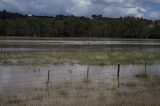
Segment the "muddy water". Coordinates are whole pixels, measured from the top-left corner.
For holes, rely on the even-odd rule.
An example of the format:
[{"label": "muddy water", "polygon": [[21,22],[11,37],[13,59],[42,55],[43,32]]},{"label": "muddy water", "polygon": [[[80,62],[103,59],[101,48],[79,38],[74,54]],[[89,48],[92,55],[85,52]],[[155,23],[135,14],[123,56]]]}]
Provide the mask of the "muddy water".
[{"label": "muddy water", "polygon": [[[45,87],[47,84],[48,74],[48,70],[50,70],[50,78],[49,85],[53,85],[60,83],[66,82],[70,82],[74,83],[83,82],[86,78],[87,70],[88,66],[87,65],[83,65],[75,64],[73,65],[69,64],[66,64],[62,65],[55,65],[35,66],[26,66],[6,65],[0,65],[0,93],[1,93],[6,90],[12,90],[12,91],[23,88],[36,88]],[[99,83],[103,83],[110,84],[110,86],[117,86],[117,83],[124,83],[130,81],[139,81],[135,77],[136,74],[145,72],[145,68],[144,65],[125,65],[121,66],[120,77],[118,82],[117,79],[117,66],[111,65],[107,66],[89,66],[89,78],[88,80],[94,85],[98,84]],[[154,80],[160,80],[159,77],[155,77],[153,76],[160,75],[160,64],[158,63],[154,63],[156,64],[151,64],[147,65],[147,72],[150,78]]]},{"label": "muddy water", "polygon": [[160,47],[137,47],[139,46],[131,47],[106,47],[108,46],[101,48],[103,47],[97,47],[91,46],[89,47],[79,47],[81,48],[77,47],[74,48],[72,47],[73,48],[69,47],[64,48],[62,47],[63,48],[58,47],[50,48],[42,48],[44,47],[40,48],[36,47],[37,48],[30,48],[32,47],[28,48],[27,47],[19,48],[16,47],[12,48],[8,47],[2,48],[3,53],[4,52],[35,52],[39,51],[39,52],[43,51],[41,52],[46,51],[70,51],[82,49],[88,51],[95,51],[99,50],[108,51],[130,51],[145,52],[160,52]]},{"label": "muddy water", "polygon": [[21,43],[27,43],[42,44],[56,44],[60,45],[67,44],[84,45],[90,44],[93,45],[100,45],[105,44],[103,45],[112,44],[117,45],[121,44],[125,45],[123,44],[134,45],[160,45],[160,40],[148,40],[144,39],[140,40],[136,39],[132,40],[133,39],[106,39],[104,40],[0,40],[0,43],[9,43],[7,44],[14,43],[12,44]]},{"label": "muddy water", "polygon": [[54,39],[50,40],[0,40],[0,47],[3,52],[14,52],[39,51],[51,51],[70,50],[75,50],[79,49],[92,50],[98,50],[117,51],[133,51],[131,50],[137,51],[152,52],[154,51],[159,52],[160,50],[160,40],[156,40],[152,39],[148,40],[144,39],[84,39],[66,40],[61,39],[57,40],[58,39]]}]

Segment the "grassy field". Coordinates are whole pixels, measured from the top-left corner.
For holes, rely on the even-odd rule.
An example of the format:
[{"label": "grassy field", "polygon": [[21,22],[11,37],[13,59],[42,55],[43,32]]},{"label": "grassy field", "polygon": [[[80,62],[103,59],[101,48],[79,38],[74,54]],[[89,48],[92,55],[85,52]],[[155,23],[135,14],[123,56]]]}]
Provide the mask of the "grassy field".
[{"label": "grassy field", "polygon": [[20,65],[31,64],[35,65],[46,64],[59,64],[70,63],[74,64],[76,63],[80,64],[99,65],[107,65],[120,63],[121,64],[143,64],[144,62],[148,62],[159,61],[160,59],[160,52],[153,52],[149,53],[139,52],[117,52],[99,51],[54,51],[52,52],[33,52],[23,53],[25,52],[19,53],[13,53],[15,52],[9,53],[0,53],[0,64],[15,64]]}]

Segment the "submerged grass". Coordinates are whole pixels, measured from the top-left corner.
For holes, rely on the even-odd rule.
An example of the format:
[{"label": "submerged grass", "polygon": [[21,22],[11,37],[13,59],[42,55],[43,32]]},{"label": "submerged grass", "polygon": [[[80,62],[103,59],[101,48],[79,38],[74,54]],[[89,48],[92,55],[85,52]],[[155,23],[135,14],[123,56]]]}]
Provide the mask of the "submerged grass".
[{"label": "submerged grass", "polygon": [[126,85],[126,87],[136,87],[138,85],[134,82],[127,82]]},{"label": "submerged grass", "polygon": [[[126,86],[119,87],[114,90],[107,89],[110,85],[104,87],[105,83],[100,86],[101,85],[94,85],[93,87],[93,83],[86,84],[79,82],[80,83],[76,82],[77,83],[71,83],[73,84],[67,86],[63,83],[59,83],[59,85],[58,89],[54,86],[50,86],[46,92],[46,88],[44,88],[33,90],[29,90],[30,93],[24,91],[21,95],[18,93],[15,94],[20,96],[14,96],[9,98],[5,97],[3,97],[3,99],[0,104],[0,105],[5,106],[130,106],[128,105],[135,106],[159,106],[160,104],[159,100],[160,94],[159,88],[155,88],[155,85],[149,86],[143,86],[138,83],[140,82],[128,82]],[[150,98],[147,97],[149,96]]]},{"label": "submerged grass", "polygon": [[144,79],[149,78],[148,74],[146,73],[138,73],[140,74],[136,74],[135,77],[138,78],[146,78]]},{"label": "submerged grass", "polygon": [[[121,63],[122,64],[138,64],[143,63],[146,61],[153,62],[151,61],[156,61],[160,60],[160,52],[145,53],[143,52],[117,52],[99,51],[55,51],[53,52],[38,52],[20,53],[1,53],[0,56],[0,64],[31,64],[35,65],[44,64],[61,64],[69,62],[70,63],[88,64],[95,65],[104,65]],[[15,62],[16,60],[19,61],[23,61],[22,63],[20,62]]]}]

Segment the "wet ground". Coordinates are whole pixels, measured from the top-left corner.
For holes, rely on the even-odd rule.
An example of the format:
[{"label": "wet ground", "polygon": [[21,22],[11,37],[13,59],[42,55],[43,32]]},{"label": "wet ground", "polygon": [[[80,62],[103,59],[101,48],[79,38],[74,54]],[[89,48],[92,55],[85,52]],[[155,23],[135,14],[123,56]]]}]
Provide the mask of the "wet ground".
[{"label": "wet ground", "polygon": [[[117,75],[118,65],[115,63],[108,65],[99,65],[97,64],[93,65],[85,63],[85,64],[72,63],[66,60],[64,64],[26,64],[27,62],[24,64],[6,64],[6,62],[2,62],[0,65],[0,106],[129,106],[127,105],[136,106],[159,106],[160,104],[159,100],[160,96],[160,63],[157,58],[156,61],[152,61],[145,64],[121,64],[120,69],[120,75],[118,78]],[[1,54],[3,60],[3,56],[8,59],[16,60],[17,58],[24,61],[28,54],[20,55],[26,52],[30,53],[34,51],[34,55],[29,55],[30,58],[39,59],[48,59],[51,61],[58,61],[51,57],[56,56],[45,53],[42,53],[42,56],[35,56],[41,51],[45,51],[49,53],[55,51],[60,51],[66,53],[71,52],[78,50],[82,53],[86,51],[94,52],[99,51],[105,51],[104,53],[108,51],[113,54],[118,51],[124,53],[129,51],[131,57],[131,53],[140,52],[159,53],[160,49],[160,40],[127,40],[93,41],[51,41],[45,41],[25,40],[21,41],[17,40],[0,40],[0,44],[2,49]],[[98,57],[95,59],[99,59],[101,55],[95,55]],[[6,57],[5,53],[11,55]],[[149,55],[149,59],[153,57],[152,55]],[[55,45],[62,45],[60,48]],[[71,55],[67,55],[67,60],[69,57]],[[36,47],[32,47],[32,45],[36,45]],[[49,45],[45,49],[45,45]],[[79,54],[74,56],[81,55]],[[49,55],[50,57],[46,57]]]},{"label": "wet ground", "polygon": [[[75,64],[53,65],[30,66],[4,65],[0,65],[0,95],[1,93],[0,102],[1,106],[20,106],[18,105],[25,106],[33,106],[37,105],[42,106],[58,106],[56,105],[63,106],[100,106],[98,105],[105,106],[115,106],[119,105],[128,106],[128,105],[135,106],[159,106],[160,104],[158,100],[160,96],[160,64],[158,63],[147,65],[146,69],[144,65],[122,65],[120,69],[120,75],[121,76],[117,77],[117,65],[101,66],[96,65],[92,66]],[[49,80],[47,79],[49,74]],[[88,74],[86,73],[88,69]]]},{"label": "wet ground", "polygon": [[132,51],[130,50],[149,52],[156,51],[160,51],[160,40],[156,40],[152,39],[153,40],[139,39],[98,39],[89,39],[89,38],[84,40],[76,38],[72,39],[64,39],[66,40],[61,39],[57,39],[53,40],[45,39],[24,40],[25,39],[19,40],[15,40],[11,39],[7,40],[7,39],[0,40],[0,45],[1,51],[7,52],[18,51],[16,52],[29,51],[54,51],[71,50],[80,50],[78,49],[87,50],[99,50],[118,51]]},{"label": "wet ground", "polygon": [[[83,82],[86,77],[87,77],[87,71],[89,66],[89,80],[96,84],[97,83],[105,81],[105,82],[112,83],[116,86],[117,80],[117,71],[118,67],[114,65],[105,66],[101,66],[95,65],[94,66],[82,65],[75,64],[73,65],[69,64],[65,64],[63,65],[54,65],[34,66],[21,66],[11,65],[13,66],[5,65],[0,65],[0,89],[1,93],[6,90],[9,89],[15,90],[22,87],[26,88],[30,87],[31,88],[43,87],[48,84],[46,83],[48,79],[48,71],[50,71],[49,84],[60,83],[67,81],[70,81],[75,83],[82,82]],[[135,75],[139,74],[140,73],[145,73],[145,65],[122,65],[120,69],[120,80],[123,82],[132,81],[136,80]],[[147,73],[149,77],[156,80],[160,80],[153,77],[155,76],[159,74],[160,74],[160,66],[159,62],[154,64],[148,64],[146,68]]]}]

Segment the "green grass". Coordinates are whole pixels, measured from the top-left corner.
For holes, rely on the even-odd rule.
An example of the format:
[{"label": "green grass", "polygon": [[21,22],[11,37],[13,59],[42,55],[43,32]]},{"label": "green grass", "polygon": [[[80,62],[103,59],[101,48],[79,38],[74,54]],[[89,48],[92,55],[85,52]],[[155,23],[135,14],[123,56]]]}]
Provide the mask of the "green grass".
[{"label": "green grass", "polygon": [[[160,52],[145,53],[141,52],[116,52],[98,51],[60,51],[56,52],[56,51],[54,52],[40,52],[22,53],[1,53],[0,56],[0,64],[22,64],[30,64],[34,65],[45,64],[54,64],[75,63],[83,64],[98,65],[103,65],[116,64],[120,63],[121,64],[142,64],[146,61],[150,62],[155,61],[159,61],[160,59]],[[13,62],[13,61],[17,61],[18,62]]]}]

